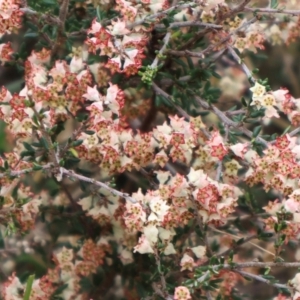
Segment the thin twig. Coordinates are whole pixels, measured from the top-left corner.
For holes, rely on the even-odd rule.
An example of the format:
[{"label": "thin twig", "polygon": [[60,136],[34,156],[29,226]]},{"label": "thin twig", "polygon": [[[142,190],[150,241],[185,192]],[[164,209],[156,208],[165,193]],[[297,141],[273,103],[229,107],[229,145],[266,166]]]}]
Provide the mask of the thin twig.
[{"label": "thin twig", "polygon": [[217,163],[217,167],[215,181],[220,181],[222,173],[222,161],[220,161]]},{"label": "thin twig", "polygon": [[[201,27],[217,29],[221,29],[224,27],[221,25],[196,21],[186,21],[184,22],[176,22],[170,23],[168,27],[167,28],[171,28],[186,27]],[[165,26],[164,24],[159,24],[154,27],[156,28],[166,28]]]},{"label": "thin twig", "polygon": [[246,112],[246,110],[244,109],[238,109],[240,110],[228,111],[227,111],[223,113],[227,116],[232,116],[241,114],[245,114]]},{"label": "thin twig", "polygon": [[[34,168],[29,168],[25,169],[16,171],[12,170],[9,170],[4,173],[0,173],[0,178],[11,177],[16,177],[33,172],[35,171]],[[49,163],[47,164],[42,166],[43,171],[44,170],[47,170],[53,168],[53,163]]]},{"label": "thin twig", "polygon": [[248,21],[240,26],[240,27],[228,34],[225,38],[221,39],[218,43],[214,44],[212,44],[205,49],[199,52],[195,52],[187,50],[181,50],[183,51],[177,50],[168,50],[167,53],[170,54],[177,56],[185,56],[198,57],[202,58],[208,53],[214,49],[218,47],[228,41],[231,37],[233,35],[237,33],[243,29],[245,27],[257,21],[257,18],[253,18]]},{"label": "thin twig", "polygon": [[[212,105],[209,104],[198,96],[195,96],[195,98],[199,105],[208,110],[212,110],[220,119],[223,122],[229,126],[234,128],[243,133],[250,138],[252,138],[253,134],[251,131],[246,128],[243,127],[241,123],[235,122],[228,118],[225,113],[218,109],[216,106]],[[254,139],[261,143],[266,147],[268,146],[268,142],[259,136]]]},{"label": "thin twig", "polygon": [[39,12],[35,11],[29,7],[23,7],[25,8],[20,8],[19,10],[24,13],[29,15],[33,15],[38,17],[46,22],[50,25],[54,25],[59,26],[61,23],[60,19],[58,17],[48,14],[42,14]]},{"label": "thin twig", "polygon": [[161,282],[163,293],[165,293],[167,289],[166,279],[165,279],[164,275],[161,270],[161,262],[160,257],[158,253],[155,253],[155,257],[156,263],[158,270],[160,276]]},{"label": "thin twig", "polygon": [[229,45],[228,44],[227,48],[233,57],[237,62],[237,63],[241,65],[242,69],[243,69],[247,76],[249,81],[251,81],[251,83],[255,84],[256,81],[252,74],[252,73],[246,65],[242,60],[237,54],[235,50]]},{"label": "thin twig", "polygon": [[[172,97],[158,86],[156,83],[152,82],[152,86],[157,95],[161,95],[167,99],[170,104],[176,108],[176,109],[180,114],[180,115],[184,117],[188,120],[190,120],[190,117],[180,106],[176,105],[172,99]],[[210,136],[210,135],[208,131],[204,129],[202,129],[202,131],[208,139]]]},{"label": "thin twig", "polygon": [[181,4],[173,6],[165,10],[152,15],[147,16],[141,20],[138,21],[131,24],[126,27],[129,29],[131,29],[137,26],[141,25],[146,22],[149,22],[154,21],[158,18],[164,16],[173,11],[179,9],[177,10],[182,10],[186,8],[192,8],[197,5],[196,4],[192,2],[191,3],[185,4]]},{"label": "thin twig", "polygon": [[300,127],[299,127],[295,129],[289,133],[289,136],[292,137],[299,133],[300,131]]},{"label": "thin twig", "polygon": [[153,88],[156,93],[157,94],[162,96],[166,98],[171,105],[173,105],[180,114],[182,116],[188,120],[190,119],[190,116],[179,106],[174,103],[171,96],[163,90],[155,83],[153,81],[152,86]]},{"label": "thin twig", "polygon": [[284,284],[274,283],[273,282],[258,275],[253,274],[248,272],[237,270],[233,270],[237,273],[243,276],[243,277],[247,277],[258,281],[262,282],[280,289],[284,289],[291,290],[294,288],[288,286]]},{"label": "thin twig", "polygon": [[68,13],[69,1],[71,0],[62,0],[62,3],[60,7],[59,14],[60,25],[58,26],[57,37],[56,35],[56,40],[52,48],[52,56],[56,53],[59,47],[62,43],[63,38],[64,36],[65,28],[65,24]]},{"label": "thin twig", "polygon": [[[223,235],[225,234],[230,236],[238,240],[244,238],[244,240],[241,244],[237,245],[240,246],[240,245],[248,242],[253,246],[275,257],[275,254],[256,244],[249,241],[258,238],[258,236],[257,235],[253,235],[249,237],[245,238],[241,236],[236,235],[228,233],[212,227],[210,227],[213,231],[221,233]],[[230,248],[218,255],[219,256],[224,256],[228,254],[229,254],[232,249],[233,248]],[[236,245],[233,246],[236,247]]]},{"label": "thin twig", "polygon": [[167,33],[164,38],[164,43],[159,52],[156,56],[152,64],[151,63],[151,68],[156,68],[158,64],[160,58],[159,57],[164,54],[164,52],[169,42],[171,36],[171,32],[167,32]]},{"label": "thin twig", "polygon": [[299,268],[300,266],[300,262],[246,262],[244,263],[237,263],[233,265],[233,266],[229,264],[224,265],[223,268],[231,268],[235,269],[250,268]]},{"label": "thin twig", "polygon": [[239,245],[235,245],[232,247],[226,250],[221,253],[216,255],[216,257],[225,257],[230,254],[230,252],[237,249],[243,245],[244,244],[248,243],[257,248],[265,252],[270,254],[275,257],[275,254],[263,248],[258,245],[251,242],[250,241],[257,238],[257,235],[253,235],[246,238],[241,242],[240,241]]},{"label": "thin twig", "polygon": [[238,14],[238,13],[243,11],[244,10],[246,5],[250,2],[252,1],[250,0],[245,0],[243,1],[236,7],[226,14],[222,16],[222,20],[224,20],[233,16],[234,15]]},{"label": "thin twig", "polygon": [[128,194],[127,193],[123,193],[119,191],[112,188],[106,184],[102,182],[96,180],[92,178],[87,177],[76,173],[74,171],[65,169],[66,168],[61,168],[62,173],[66,176],[72,178],[72,177],[82,181],[87,182],[92,184],[103,188],[107,190],[112,193],[112,194],[123,198],[133,203],[137,203],[137,201]]},{"label": "thin twig", "polygon": [[206,296],[207,300],[212,300],[213,299],[211,295],[210,291],[206,291]]},{"label": "thin twig", "polygon": [[286,14],[294,16],[299,15],[300,15],[300,10],[290,10],[282,9],[262,8],[255,8],[245,7],[244,10],[256,13],[271,14]]},{"label": "thin twig", "polygon": [[37,118],[39,122],[39,129],[41,132],[48,145],[48,149],[50,156],[50,160],[54,165],[54,166],[58,172],[59,173],[54,174],[57,180],[60,181],[62,180],[62,172],[60,166],[59,148],[57,146],[57,153],[56,150],[49,134],[47,131],[42,118],[41,119],[40,115],[35,108],[36,107],[32,107],[32,109]]},{"label": "thin twig", "polygon": [[147,178],[147,179],[153,188],[158,189],[159,187],[159,185],[154,182],[151,176],[145,169],[141,167],[140,170],[139,170],[142,175]]}]

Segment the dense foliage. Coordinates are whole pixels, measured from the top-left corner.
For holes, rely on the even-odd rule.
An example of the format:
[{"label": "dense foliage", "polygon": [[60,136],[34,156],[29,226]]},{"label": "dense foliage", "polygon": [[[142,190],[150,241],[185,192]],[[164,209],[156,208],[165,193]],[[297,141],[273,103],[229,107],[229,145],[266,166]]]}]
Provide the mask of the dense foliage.
[{"label": "dense foliage", "polygon": [[[268,57],[268,49],[282,44],[289,48],[300,37],[300,5],[295,1],[251,1],[199,0],[193,1],[143,0],[139,1],[71,0],[44,0],[34,1],[0,0],[0,61],[4,70],[14,73],[15,79],[2,84],[0,94],[0,117],[3,122],[0,164],[0,241],[2,296],[3,300],[90,299],[255,299],[256,292],[247,293],[247,279],[273,287],[264,298],[300,300],[299,252],[295,250],[300,231],[300,142],[297,136],[300,131],[300,102],[287,87],[274,87],[266,78],[258,78],[254,60]],[[270,130],[278,120],[284,123],[280,130]],[[293,274],[285,271],[294,268]],[[284,272],[274,272],[275,268]]]}]

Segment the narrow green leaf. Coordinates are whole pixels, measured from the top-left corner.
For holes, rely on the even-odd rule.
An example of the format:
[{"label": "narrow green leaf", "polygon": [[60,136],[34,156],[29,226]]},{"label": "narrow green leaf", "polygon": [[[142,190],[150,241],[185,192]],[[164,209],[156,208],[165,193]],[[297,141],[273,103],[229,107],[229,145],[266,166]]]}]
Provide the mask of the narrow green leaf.
[{"label": "narrow green leaf", "polygon": [[31,168],[35,171],[38,171],[43,169],[43,167],[42,166],[35,163],[33,163],[33,168]]},{"label": "narrow green leaf", "polygon": [[259,238],[269,238],[273,236],[274,234],[271,232],[262,232],[259,234]]},{"label": "narrow green leaf", "polygon": [[57,1],[53,0],[43,0],[43,4],[49,5],[53,5],[57,4]]},{"label": "narrow green leaf", "polygon": [[282,136],[283,136],[290,130],[291,126],[290,124],[284,131],[281,135]]},{"label": "narrow green leaf", "polygon": [[212,76],[213,76],[218,79],[221,79],[223,77],[221,75],[214,71],[212,71]]},{"label": "narrow green leaf", "polygon": [[237,245],[241,245],[244,241],[246,239],[242,238],[236,241],[236,243]]},{"label": "narrow green leaf", "polygon": [[22,151],[20,155],[22,159],[23,158],[27,156],[34,156],[34,152],[32,151]]},{"label": "narrow green leaf", "polygon": [[262,126],[260,125],[258,126],[256,126],[253,131],[252,137],[255,138],[258,136],[262,128]]},{"label": "narrow green leaf", "polygon": [[271,281],[271,282],[275,282],[276,281],[274,276],[270,275],[262,275],[261,277]]},{"label": "narrow green leaf", "polygon": [[36,32],[26,32],[28,33],[24,33],[26,34],[22,37],[27,38],[35,38],[39,36],[40,35]]},{"label": "narrow green leaf", "polygon": [[88,130],[84,132],[87,133],[85,134],[91,135],[95,134],[95,132],[91,130]]},{"label": "narrow green leaf", "polygon": [[24,295],[23,300],[30,300],[30,296],[32,288],[33,282],[35,278],[35,275],[30,275],[28,278],[25,291]]},{"label": "narrow green leaf", "polygon": [[192,57],[187,56],[187,61],[190,69],[193,70],[194,68],[194,64],[191,58]]},{"label": "narrow green leaf", "polygon": [[58,30],[57,26],[53,26],[52,29],[51,36],[53,40],[57,35],[57,32]]},{"label": "narrow green leaf", "polygon": [[272,7],[270,8],[276,9],[278,5],[278,0],[271,0],[270,6]]},{"label": "narrow green leaf", "polygon": [[102,19],[101,12],[99,4],[96,9],[96,13],[98,22],[101,22]]},{"label": "narrow green leaf", "polygon": [[162,100],[160,95],[156,95],[155,100],[155,106],[158,107],[161,105],[162,105]]},{"label": "narrow green leaf", "polygon": [[217,257],[213,256],[210,258],[209,264],[211,265],[218,264],[218,260]]},{"label": "narrow green leaf", "polygon": [[264,273],[264,275],[268,275],[271,269],[269,266],[268,269],[267,267]]},{"label": "narrow green leaf", "polygon": [[41,137],[40,142],[42,146],[46,149],[49,149],[49,146],[45,138],[43,137]]},{"label": "narrow green leaf", "polygon": [[170,25],[170,23],[168,19],[166,18],[165,17],[162,21],[166,28],[168,28]]},{"label": "narrow green leaf", "polygon": [[34,150],[31,145],[26,142],[23,142],[23,144],[26,150],[29,151],[34,151]]},{"label": "narrow green leaf", "polygon": [[248,106],[248,105],[245,98],[243,97],[242,96],[241,101],[242,105],[246,107]]},{"label": "narrow green leaf", "polygon": [[181,66],[185,69],[187,67],[184,61],[178,58],[173,58],[173,59],[177,64]]},{"label": "narrow green leaf", "polygon": [[52,295],[53,299],[54,299],[58,296],[56,295],[60,295],[63,291],[65,289],[68,287],[68,284],[64,284],[60,286],[59,286]]},{"label": "narrow green leaf", "polygon": [[82,144],[83,142],[83,140],[75,140],[77,141],[73,141],[71,145],[74,147],[76,147]]}]

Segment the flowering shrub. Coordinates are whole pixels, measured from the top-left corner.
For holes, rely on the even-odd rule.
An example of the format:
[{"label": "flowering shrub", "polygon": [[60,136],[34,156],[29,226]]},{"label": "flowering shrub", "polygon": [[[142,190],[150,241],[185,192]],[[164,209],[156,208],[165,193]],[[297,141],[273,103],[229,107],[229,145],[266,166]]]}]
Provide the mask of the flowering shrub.
[{"label": "flowering shrub", "polygon": [[[56,299],[244,299],[245,277],[275,287],[274,299],[300,299],[300,273],[296,272],[280,284],[271,268],[300,268],[299,253],[289,254],[300,233],[300,144],[297,135],[300,130],[300,99],[295,99],[287,88],[275,88],[265,79],[258,79],[247,64],[249,56],[258,56],[266,47],[297,42],[299,35],[300,10],[297,1],[271,1],[267,7],[260,7],[251,1],[198,0],[193,2],[163,1],[100,1],[46,0],[40,2],[7,0],[0,1],[1,33],[0,58],[2,66],[16,68],[24,80],[21,88],[14,91],[6,86],[0,88],[0,115],[5,127],[6,145],[0,159],[0,205],[1,243],[4,265],[1,293],[4,300],[31,299],[35,300]],[[239,68],[240,73],[222,77],[222,68],[218,63],[223,57]],[[289,125],[279,134],[267,134],[266,127],[277,119],[282,119]],[[222,110],[220,103],[224,95],[237,98],[237,106]],[[11,40],[12,34],[20,34],[20,39],[33,43],[33,50],[28,51],[25,44]],[[268,205],[255,194],[259,190],[269,197]],[[16,254],[24,264],[22,268],[16,262]],[[260,261],[256,261],[256,251],[261,251]]]}]

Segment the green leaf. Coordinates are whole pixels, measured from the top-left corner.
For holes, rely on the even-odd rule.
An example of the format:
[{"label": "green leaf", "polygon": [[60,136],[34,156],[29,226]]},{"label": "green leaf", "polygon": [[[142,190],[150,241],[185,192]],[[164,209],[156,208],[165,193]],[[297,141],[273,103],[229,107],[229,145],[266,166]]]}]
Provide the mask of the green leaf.
[{"label": "green leaf", "polygon": [[67,283],[65,284],[64,284],[57,288],[55,291],[52,295],[53,299],[57,299],[55,298],[54,298],[57,294],[57,296],[60,295],[63,291],[63,290],[67,288],[68,287],[68,283]]},{"label": "green leaf", "polygon": [[196,234],[200,237],[202,238],[203,237],[203,233],[199,227],[198,225],[195,229]]},{"label": "green leaf", "polygon": [[170,25],[170,23],[168,19],[166,18],[165,17],[162,21],[166,28],[168,28]]},{"label": "green leaf", "polygon": [[80,285],[83,291],[89,291],[94,288],[92,281],[91,282],[90,278],[85,277],[81,279],[80,280]]},{"label": "green leaf", "polygon": [[53,26],[52,28],[51,35],[52,39],[56,38],[58,29],[57,26]]},{"label": "green leaf", "polygon": [[258,126],[256,126],[253,131],[252,137],[255,138],[258,136],[262,128],[262,126],[260,125]]},{"label": "green leaf", "polygon": [[187,66],[186,65],[184,61],[178,58],[173,58],[173,59],[177,64],[181,66],[182,66],[185,70]]},{"label": "green leaf", "polygon": [[40,142],[42,146],[46,149],[49,149],[49,146],[45,138],[43,137],[41,137]]},{"label": "green leaf", "polygon": [[72,156],[68,157],[66,161],[65,160],[65,164],[66,168],[69,168],[72,164],[72,168],[74,163],[75,164],[81,161],[80,160],[80,159],[73,156],[71,157]]},{"label": "green leaf", "polygon": [[281,135],[282,136],[283,136],[290,130],[291,126],[290,124],[284,131]]},{"label": "green leaf", "polygon": [[28,32],[22,37],[27,38],[36,38],[40,35],[36,32]]},{"label": "green leaf", "polygon": [[276,9],[278,6],[278,0],[271,0],[270,6],[272,7],[270,8]]},{"label": "green leaf", "polygon": [[70,54],[72,51],[72,43],[69,38],[68,41],[67,39],[65,43],[66,49]]},{"label": "green leaf", "polygon": [[204,92],[207,93],[209,91],[211,84],[209,81],[207,81],[204,87]]},{"label": "green leaf", "polygon": [[28,28],[27,32],[37,32],[38,31],[38,27],[32,22],[27,22],[26,25],[27,25],[29,29]]},{"label": "green leaf", "polygon": [[73,141],[71,144],[72,147],[76,147],[82,144],[83,142],[83,140],[75,140],[77,141]]},{"label": "green leaf", "polygon": [[91,135],[95,134],[95,132],[91,130],[88,130],[84,132],[87,133],[85,134]]},{"label": "green leaf", "polygon": [[232,249],[229,254],[229,261],[232,262],[233,258],[234,252]]},{"label": "green leaf", "polygon": [[0,230],[0,248],[3,249],[5,245],[4,242],[4,240],[2,232]]},{"label": "green leaf", "polygon": [[244,279],[250,282],[252,281],[252,278],[251,277],[247,277],[247,275],[243,275]]},{"label": "green leaf", "polygon": [[101,22],[102,18],[101,9],[100,11],[100,6],[98,5],[96,9],[97,21],[100,22]]},{"label": "green leaf", "polygon": [[272,282],[276,282],[275,277],[271,275],[262,275],[261,277],[271,281]]},{"label": "green leaf", "polygon": [[23,142],[23,144],[26,150],[29,151],[33,152],[34,150],[31,145],[26,142]]},{"label": "green leaf", "polygon": [[32,288],[33,282],[35,278],[35,275],[30,275],[28,278],[25,291],[24,295],[23,300],[29,300],[30,298],[30,296]]},{"label": "green leaf", "polygon": [[259,234],[259,238],[269,238],[273,236],[274,234],[271,232],[262,232]]},{"label": "green leaf", "polygon": [[170,107],[172,107],[172,104],[167,100],[169,99],[167,99],[161,95],[157,95],[155,99],[155,105],[157,106],[164,105]]},{"label": "green leaf", "polygon": [[246,239],[242,238],[236,241],[236,243],[237,245],[241,245],[244,241]]},{"label": "green leaf", "polygon": [[20,153],[20,157],[23,158],[27,156],[34,156],[34,152],[32,151],[23,151]]},{"label": "green leaf", "polygon": [[55,0],[43,0],[43,4],[49,5],[53,5],[57,4],[57,1]]},{"label": "green leaf", "polygon": [[248,105],[245,98],[243,97],[242,96],[241,101],[242,105],[246,107],[248,106]]},{"label": "green leaf", "polygon": [[221,79],[223,77],[217,73],[218,72],[212,71],[212,76],[213,76],[218,79]]},{"label": "green leaf", "polygon": [[218,264],[218,258],[214,256],[213,255],[210,259],[209,264],[212,265]]},{"label": "green leaf", "polygon": [[194,68],[194,64],[191,58],[192,57],[187,56],[187,61],[190,69],[193,70]]},{"label": "green leaf", "polygon": [[33,163],[33,168],[31,168],[35,171],[38,171],[43,169],[43,167],[42,166],[35,163]]}]

